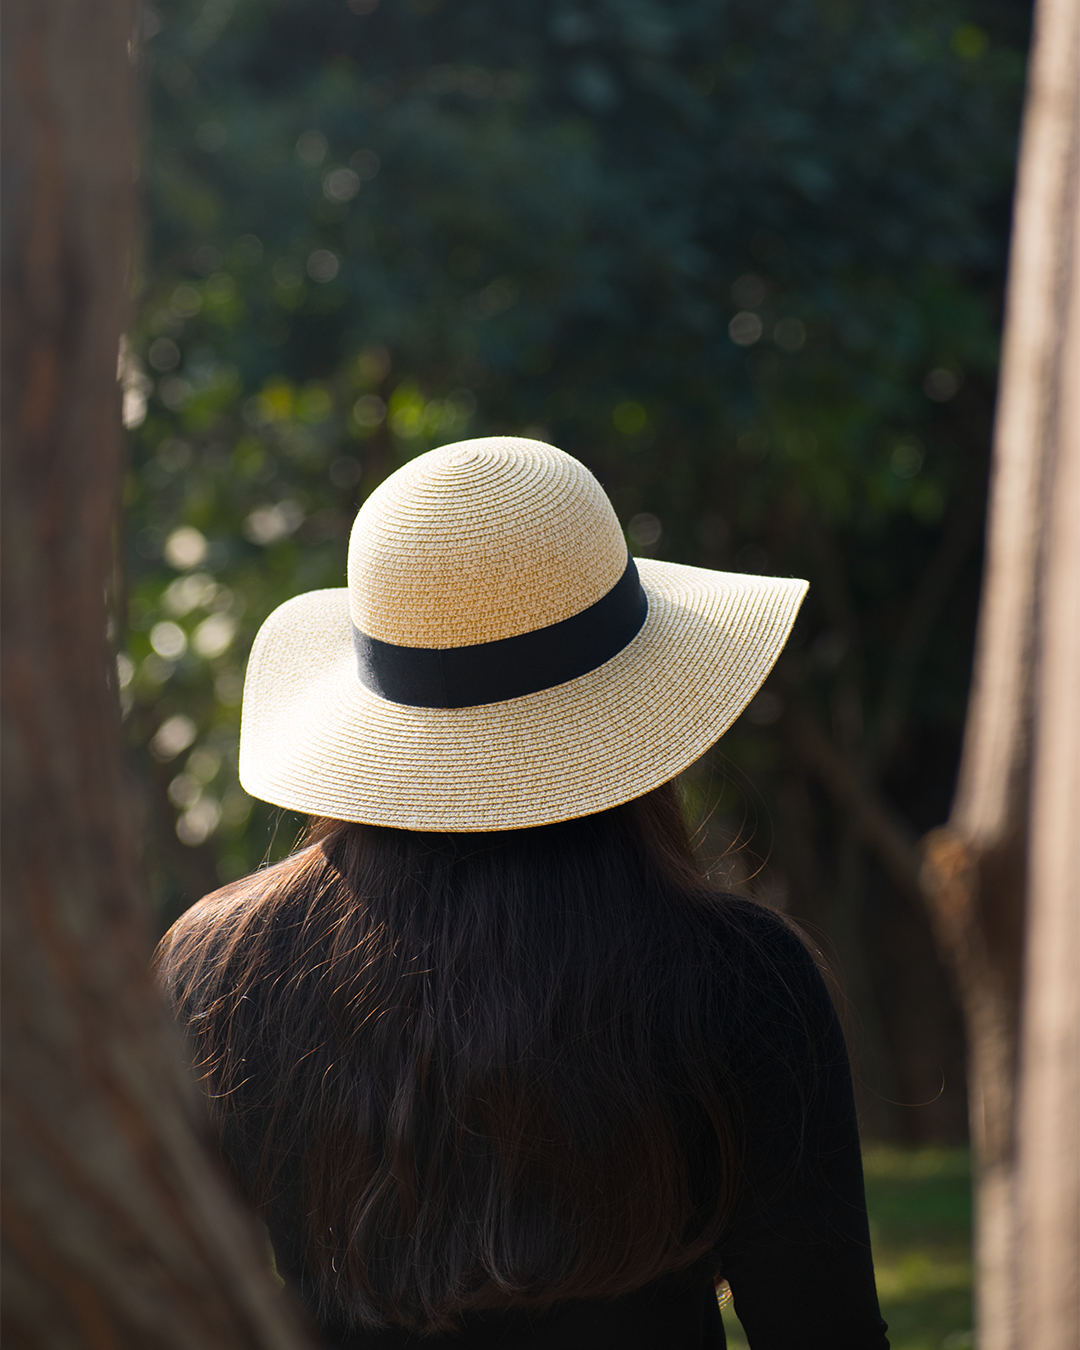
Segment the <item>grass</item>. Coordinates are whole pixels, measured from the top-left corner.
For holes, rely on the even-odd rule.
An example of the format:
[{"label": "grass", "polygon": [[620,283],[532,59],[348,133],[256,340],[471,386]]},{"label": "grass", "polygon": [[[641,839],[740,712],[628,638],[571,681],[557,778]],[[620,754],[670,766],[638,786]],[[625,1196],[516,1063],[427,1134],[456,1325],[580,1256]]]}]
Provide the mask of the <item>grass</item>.
[{"label": "grass", "polygon": [[[864,1150],[867,1196],[879,1296],[893,1350],[969,1350],[974,1344],[972,1336],[970,1225],[971,1203],[969,1160],[967,1150],[930,1148],[912,1151],[878,1146]],[[749,1342],[729,1307],[723,1314],[731,1350],[745,1350]]]}]

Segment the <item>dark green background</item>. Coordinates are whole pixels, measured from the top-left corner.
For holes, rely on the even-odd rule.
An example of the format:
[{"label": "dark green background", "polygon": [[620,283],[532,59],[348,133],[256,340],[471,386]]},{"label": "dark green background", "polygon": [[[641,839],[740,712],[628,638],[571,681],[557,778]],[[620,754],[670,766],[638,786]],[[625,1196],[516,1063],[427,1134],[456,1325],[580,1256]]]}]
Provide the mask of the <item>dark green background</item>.
[{"label": "dark green background", "polygon": [[812,726],[838,764],[884,804],[911,838],[944,819],[950,798],[969,678],[1009,208],[1028,16],[1022,3],[600,0],[571,4],[499,0],[175,0],[144,12],[142,60],[151,117],[141,176],[148,227],[124,380],[132,446],[122,691],[145,816],[146,858],[163,925],[204,892],[291,848],[301,821],[246,798],[235,779],[244,656],[263,617],[296,591],[344,584],[347,535],[358,502],[394,468],[433,444],[496,431],[539,436],[582,458],[606,485],[636,553],[725,569],[809,577],[812,590],[789,647],[763,694],[687,782],[720,872],[802,918],[830,949],[846,991],[864,1117],[871,1134],[915,1141],[964,1136],[962,1049],[957,1016],[919,907],[896,890],[792,728]]}]

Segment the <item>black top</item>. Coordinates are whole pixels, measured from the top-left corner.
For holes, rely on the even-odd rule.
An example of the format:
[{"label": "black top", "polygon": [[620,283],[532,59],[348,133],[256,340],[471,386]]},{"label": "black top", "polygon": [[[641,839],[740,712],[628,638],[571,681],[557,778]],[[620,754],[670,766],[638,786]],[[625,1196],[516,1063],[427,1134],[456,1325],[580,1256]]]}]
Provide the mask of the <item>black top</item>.
[{"label": "black top", "polygon": [[[710,1259],[616,1299],[564,1303],[544,1312],[528,1309],[467,1314],[456,1334],[420,1337],[397,1328],[362,1332],[323,1327],[322,1344],[341,1350],[579,1350],[721,1350],[726,1344],[713,1277],[727,1278],[752,1350],[887,1350],[886,1328],[878,1309],[865,1204],[859,1140],[846,1046],[827,988],[807,948],[778,918],[748,901],[735,901],[742,920],[724,939],[741,947],[740,958],[754,968],[749,984],[760,991],[759,1005],[738,1017],[742,1043],[727,1049],[742,1063],[747,1131],[746,1159],[739,1200],[727,1232]],[[295,1216],[278,1209],[267,1217],[280,1273],[304,1302],[304,1274],[290,1234],[296,1231]]]}]

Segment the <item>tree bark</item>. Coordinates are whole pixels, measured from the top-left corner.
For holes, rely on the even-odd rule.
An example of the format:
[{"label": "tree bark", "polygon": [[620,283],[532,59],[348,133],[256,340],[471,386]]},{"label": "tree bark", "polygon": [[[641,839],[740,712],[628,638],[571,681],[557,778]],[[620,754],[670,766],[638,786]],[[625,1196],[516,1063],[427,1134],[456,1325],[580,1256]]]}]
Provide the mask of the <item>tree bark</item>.
[{"label": "tree bark", "polygon": [[1080,1338],[1080,201],[1080,109],[1075,93],[1080,84],[1080,7],[1073,5],[1072,50],[1064,47],[1057,92],[1067,110],[1071,67],[1072,94],[1070,164],[1072,237],[1062,241],[1060,294],[1066,302],[1054,412],[1047,444],[1048,468],[1043,517],[1046,523],[1039,616],[1043,635],[1035,677],[1034,722],[1027,933],[1021,1027],[1017,1170],[1020,1318],[1025,1344],[1044,1350],[1073,1350]]},{"label": "tree bark", "polygon": [[3,1036],[3,1328],[11,1346],[94,1348],[298,1347],[302,1342],[273,1283],[255,1224],[240,1211],[202,1148],[197,1100],[175,1034],[149,980],[149,918],[139,884],[106,627],[123,461],[116,376],[118,343],[127,314],[134,230],[135,85],[131,61],[135,0],[11,0],[4,11],[3,420]]},{"label": "tree bark", "polygon": [[1080,686],[1080,502],[1077,303],[1077,189],[1080,172],[1080,9],[1075,0],[1038,0],[1017,185],[1000,392],[995,431],[986,559],[972,689],[957,791],[949,823],[926,840],[923,875],[940,941],[956,972],[968,1030],[972,1136],[977,1166],[977,1331],[980,1350],[1063,1350],[1074,1345],[1080,1318],[1076,1282],[1080,1246],[1077,1105],[1080,1088]]}]

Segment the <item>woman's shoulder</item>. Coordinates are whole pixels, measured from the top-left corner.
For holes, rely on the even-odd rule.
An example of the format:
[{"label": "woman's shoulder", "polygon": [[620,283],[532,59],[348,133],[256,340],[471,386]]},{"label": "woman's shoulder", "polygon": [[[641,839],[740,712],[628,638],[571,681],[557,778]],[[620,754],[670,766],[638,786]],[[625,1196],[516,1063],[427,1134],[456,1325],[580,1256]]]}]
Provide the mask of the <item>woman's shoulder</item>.
[{"label": "woman's shoulder", "polygon": [[161,939],[154,957],[154,970],[159,983],[176,998],[182,987],[189,987],[197,972],[218,964],[240,934],[286,886],[309,850],[305,850],[280,862],[233,881],[203,897],[180,915]]},{"label": "woman's shoulder", "polygon": [[822,953],[802,927],[786,915],[751,898],[733,893],[718,892],[709,897],[706,904],[710,927],[717,940],[755,958],[758,962],[804,971],[824,965]]},{"label": "woman's shoulder", "polygon": [[263,899],[272,881],[270,873],[276,869],[267,869],[233,881],[202,897],[181,914],[163,936],[158,948],[158,958],[179,947],[200,939],[209,932],[228,927]]},{"label": "woman's shoulder", "polygon": [[729,985],[743,1007],[754,1007],[754,1022],[804,1023],[808,1013],[815,1022],[822,1017],[831,1022],[835,1010],[829,987],[828,965],[819,948],[793,919],[749,898],[732,894],[717,894],[707,907],[712,951],[720,961],[722,982]]},{"label": "woman's shoulder", "polygon": [[278,863],[266,866],[233,881],[206,895],[192,905],[179,917],[168,931],[163,942],[189,936],[238,918],[258,907],[289,884],[319,846],[315,844],[292,854]]}]

